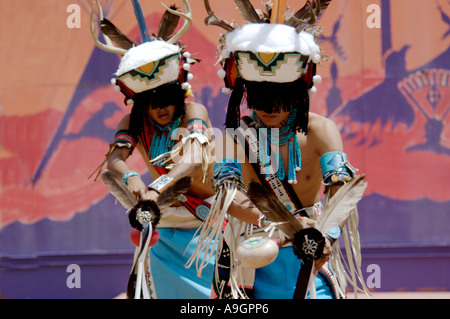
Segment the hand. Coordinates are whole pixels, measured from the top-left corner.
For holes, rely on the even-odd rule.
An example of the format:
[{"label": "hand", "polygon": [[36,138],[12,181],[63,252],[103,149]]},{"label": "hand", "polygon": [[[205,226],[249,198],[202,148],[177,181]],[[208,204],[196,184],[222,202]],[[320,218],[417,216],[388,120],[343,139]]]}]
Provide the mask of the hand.
[{"label": "hand", "polygon": [[128,178],[127,182],[127,186],[132,193],[139,199],[142,199],[146,192],[146,186],[143,182],[141,178],[138,176],[132,176]]},{"label": "hand", "polygon": [[325,237],[325,244],[322,255],[320,258],[316,259],[314,265],[315,265],[314,270],[314,275],[317,276],[319,272],[319,271],[325,263],[326,262],[327,262],[330,256],[331,252],[331,244],[329,240]]},{"label": "hand", "polygon": [[141,197],[142,200],[151,200],[155,202],[157,201],[159,194],[159,193],[154,190],[151,189],[151,190],[145,192]]},{"label": "hand", "polygon": [[315,227],[316,221],[307,217],[299,216],[295,217],[298,219],[303,226],[303,228],[314,227]]}]

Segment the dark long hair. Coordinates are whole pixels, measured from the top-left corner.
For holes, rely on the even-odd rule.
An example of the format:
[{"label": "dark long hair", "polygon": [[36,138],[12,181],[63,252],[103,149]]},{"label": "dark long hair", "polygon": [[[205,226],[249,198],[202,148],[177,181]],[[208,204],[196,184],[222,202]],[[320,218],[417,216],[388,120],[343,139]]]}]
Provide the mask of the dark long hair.
[{"label": "dark long hair", "polygon": [[280,110],[289,111],[295,107],[297,110],[297,116],[294,125],[295,130],[307,134],[309,106],[310,104],[308,88],[304,81],[301,78],[293,82],[286,83],[258,82],[248,81],[238,78],[235,83],[229,102],[228,106],[226,122],[226,127],[237,128],[240,117],[240,108],[241,102],[245,99],[248,109],[262,110],[268,113],[279,112]]},{"label": "dark long hair", "polygon": [[132,137],[137,141],[143,130],[144,126],[144,121],[148,120],[147,112],[148,108],[163,108],[171,105],[175,105],[175,110],[172,122],[181,117],[185,116],[186,112],[185,99],[185,93],[178,82],[173,82],[161,86],[155,89],[136,94],[134,97],[134,104],[131,111],[130,118],[130,123],[129,130]]}]

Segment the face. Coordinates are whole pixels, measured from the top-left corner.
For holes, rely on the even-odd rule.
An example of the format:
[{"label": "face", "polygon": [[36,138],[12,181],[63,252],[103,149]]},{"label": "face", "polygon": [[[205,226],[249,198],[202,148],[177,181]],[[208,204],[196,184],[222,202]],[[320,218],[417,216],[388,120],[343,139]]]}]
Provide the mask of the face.
[{"label": "face", "polygon": [[254,111],[259,119],[266,127],[271,128],[280,128],[284,126],[288,120],[290,115],[290,111],[285,111],[281,109],[279,111],[275,112],[268,113],[264,111],[260,110],[254,110]]},{"label": "face", "polygon": [[149,107],[147,112],[150,117],[157,123],[162,126],[164,126],[168,124],[172,121],[175,111],[175,105],[171,105],[161,108],[154,108]]}]

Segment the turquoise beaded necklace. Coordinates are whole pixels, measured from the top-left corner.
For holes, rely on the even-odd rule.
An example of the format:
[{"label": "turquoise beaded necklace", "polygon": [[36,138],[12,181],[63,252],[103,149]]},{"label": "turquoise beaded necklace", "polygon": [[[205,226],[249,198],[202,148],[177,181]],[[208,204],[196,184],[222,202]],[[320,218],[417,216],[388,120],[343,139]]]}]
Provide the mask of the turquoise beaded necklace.
[{"label": "turquoise beaded necklace", "polygon": [[[288,173],[287,179],[290,184],[297,184],[296,172],[301,170],[302,161],[298,138],[293,125],[297,114],[297,109],[292,109],[287,122],[283,127],[275,131],[272,137],[272,129],[267,129],[264,124],[260,121],[255,112],[252,113],[252,118],[259,126],[259,141],[258,145],[259,149],[259,159],[260,163],[265,169],[266,179],[269,179],[269,173],[270,159],[269,152],[271,143],[273,144],[284,145],[288,143],[289,158]],[[277,153],[277,168],[276,175],[279,180],[285,180],[286,174],[280,152]]]},{"label": "turquoise beaded necklace", "polygon": [[[175,143],[175,139],[171,139],[174,133],[178,128],[180,123],[181,117],[179,117],[176,121],[172,122],[165,126],[162,126],[157,123],[151,118],[151,123],[156,129],[154,134],[152,140],[148,154],[150,161],[157,157],[170,151],[173,147]],[[163,158],[153,163],[156,166],[165,167],[165,158]]]}]

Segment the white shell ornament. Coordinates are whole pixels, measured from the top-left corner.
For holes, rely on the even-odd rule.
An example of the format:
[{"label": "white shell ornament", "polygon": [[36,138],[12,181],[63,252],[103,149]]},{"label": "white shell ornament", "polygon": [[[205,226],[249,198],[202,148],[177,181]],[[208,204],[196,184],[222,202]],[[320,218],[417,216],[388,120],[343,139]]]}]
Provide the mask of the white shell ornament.
[{"label": "white shell ornament", "polygon": [[278,254],[279,248],[276,242],[270,238],[264,237],[252,237],[242,242],[238,247],[236,251],[236,255],[239,262],[241,266],[252,269],[259,268],[263,267],[269,264],[275,260]]}]

